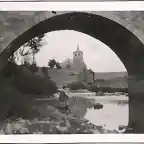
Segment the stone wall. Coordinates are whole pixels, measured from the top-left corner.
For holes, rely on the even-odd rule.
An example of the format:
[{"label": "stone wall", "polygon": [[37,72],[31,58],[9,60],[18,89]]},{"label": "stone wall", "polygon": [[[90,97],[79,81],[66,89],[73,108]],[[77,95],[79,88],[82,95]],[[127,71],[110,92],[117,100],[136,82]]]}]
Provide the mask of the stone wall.
[{"label": "stone wall", "polygon": [[[25,11],[21,11],[13,12],[9,11],[7,12],[1,12],[0,17],[0,28],[1,26],[0,33],[0,51],[1,51],[5,48],[17,37],[30,28],[36,24],[44,20],[56,15],[60,15],[69,12],[56,12],[56,14],[51,12],[52,11],[46,11],[36,12],[38,11],[31,12]],[[143,22],[144,24],[143,14],[144,12],[131,12],[127,11],[129,12],[89,12],[87,13],[92,13],[94,14],[103,16],[113,20],[114,21],[115,21],[122,25],[128,29],[132,32],[144,43],[144,31]]]}]

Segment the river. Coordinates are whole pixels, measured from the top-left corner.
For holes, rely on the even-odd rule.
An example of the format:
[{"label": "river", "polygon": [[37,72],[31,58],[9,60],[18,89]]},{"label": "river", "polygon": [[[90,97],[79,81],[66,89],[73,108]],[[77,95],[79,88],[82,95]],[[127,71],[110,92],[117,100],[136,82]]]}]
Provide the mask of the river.
[{"label": "river", "polygon": [[103,109],[97,110],[91,109],[87,109],[87,114],[86,112],[85,118],[89,120],[92,123],[96,125],[100,125],[104,127],[103,128],[111,130],[118,130],[119,125],[123,125],[127,126],[128,122],[128,107],[127,100],[128,102],[128,97],[122,96],[93,96],[89,94],[80,94],[76,93],[73,95],[78,96],[86,95],[85,96],[85,97],[90,98],[92,98],[96,100],[96,102],[103,104]]}]

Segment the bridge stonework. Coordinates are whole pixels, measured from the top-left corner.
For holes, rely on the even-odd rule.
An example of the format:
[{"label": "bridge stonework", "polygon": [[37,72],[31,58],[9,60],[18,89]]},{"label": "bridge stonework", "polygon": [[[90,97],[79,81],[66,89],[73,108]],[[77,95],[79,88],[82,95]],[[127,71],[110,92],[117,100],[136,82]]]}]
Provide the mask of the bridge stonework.
[{"label": "bridge stonework", "polygon": [[[2,55],[0,55],[0,72],[6,64],[9,56],[6,51],[3,54],[3,50],[9,50],[10,46],[11,46],[10,43],[24,32],[35,25],[42,21],[57,15],[61,15],[69,12],[61,12],[57,11],[56,12],[46,11],[25,12],[23,11],[12,12],[8,11],[10,12],[1,12],[0,17],[0,53],[2,53]],[[130,98],[129,105],[129,127],[132,127],[136,132],[137,133],[144,133],[144,112],[143,114],[144,108],[144,80],[143,76],[137,77],[139,76],[135,75],[129,74],[128,87],[129,85],[129,100]],[[91,11],[86,13],[91,13],[97,15],[103,16],[112,20],[120,24],[126,28],[138,37],[138,38],[144,45],[144,25],[143,27],[144,20],[140,19],[143,12],[95,12]],[[143,63],[143,67],[144,66],[144,62],[141,62],[141,67]]]},{"label": "bridge stonework", "polygon": [[[69,12],[64,12],[59,11],[55,13],[54,13],[50,11],[40,11],[32,12],[24,11],[21,11],[17,12],[1,12],[0,19],[0,27],[1,25],[0,34],[0,51],[1,51],[9,45],[14,39],[27,30],[38,23],[44,20],[52,17],[56,15],[61,15]],[[112,20],[122,25],[132,32],[133,33],[144,43],[144,28],[143,23],[144,25],[144,20],[139,22],[138,19],[140,14],[138,13],[140,12],[106,12],[92,11],[86,13],[90,13],[103,16]],[[137,16],[137,20],[136,18]]]}]

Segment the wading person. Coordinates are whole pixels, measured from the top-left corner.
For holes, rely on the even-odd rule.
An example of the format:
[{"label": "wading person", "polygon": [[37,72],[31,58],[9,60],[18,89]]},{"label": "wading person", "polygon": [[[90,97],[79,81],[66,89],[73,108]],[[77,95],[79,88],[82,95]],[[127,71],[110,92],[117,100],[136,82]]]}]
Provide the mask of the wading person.
[{"label": "wading person", "polygon": [[59,91],[59,101],[65,104],[64,105],[65,110],[69,110],[68,103],[69,98],[68,93],[67,89],[66,91],[66,86],[63,86],[63,88],[57,91]]}]

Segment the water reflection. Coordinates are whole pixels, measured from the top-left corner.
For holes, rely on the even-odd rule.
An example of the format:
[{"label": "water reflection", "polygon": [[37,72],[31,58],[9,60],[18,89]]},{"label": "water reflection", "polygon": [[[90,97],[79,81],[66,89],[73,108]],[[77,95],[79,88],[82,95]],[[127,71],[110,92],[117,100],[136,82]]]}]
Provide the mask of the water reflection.
[{"label": "water reflection", "polygon": [[[100,125],[104,127],[105,129],[114,130],[118,130],[119,125],[123,125],[127,126],[128,122],[128,98],[123,96],[103,96],[105,97],[99,96],[101,97],[87,97],[90,99],[94,98],[92,99],[94,100],[91,101],[79,99],[78,101],[71,101],[70,107],[71,107],[73,115],[74,115],[78,116],[82,118],[83,117],[87,119],[92,123],[96,125]],[[93,101],[103,104],[103,109],[97,110],[94,109],[92,103],[92,101],[95,102]]]},{"label": "water reflection", "polygon": [[128,107],[127,105],[121,106],[120,106],[116,104],[109,103],[107,104],[103,104],[104,106],[104,108],[100,110],[94,110],[92,109],[88,110],[86,115],[85,118],[91,121],[93,124],[98,125],[103,125],[104,127],[105,128],[111,130],[115,129],[118,130],[118,126],[122,124],[123,125],[127,125],[128,119]]},{"label": "water reflection", "polygon": [[70,99],[69,103],[69,107],[71,110],[73,116],[76,116],[80,118],[84,118],[88,110],[89,109],[93,108],[93,101],[94,100],[90,99],[89,100],[84,98],[78,97],[75,99]]}]

